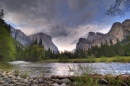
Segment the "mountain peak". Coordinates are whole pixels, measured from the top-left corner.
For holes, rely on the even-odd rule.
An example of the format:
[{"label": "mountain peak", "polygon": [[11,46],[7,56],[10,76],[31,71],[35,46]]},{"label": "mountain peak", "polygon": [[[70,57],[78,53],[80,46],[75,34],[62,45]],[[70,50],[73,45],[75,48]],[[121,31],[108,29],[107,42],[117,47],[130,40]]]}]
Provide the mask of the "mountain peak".
[{"label": "mountain peak", "polygon": [[58,49],[52,41],[52,40],[51,36],[50,36],[46,34],[41,32],[39,33],[37,33],[33,35],[28,36],[24,34],[21,30],[18,30],[13,28],[12,27],[11,32],[12,37],[23,45],[26,46],[28,46],[37,39],[38,43],[40,40],[41,39],[42,39],[42,43],[44,46],[46,50],[51,49],[54,53],[58,53]]},{"label": "mountain peak", "polygon": [[47,37],[48,39],[52,40],[52,37],[42,32],[38,32],[40,33],[37,33],[29,36],[31,37],[32,36],[36,36],[39,40],[39,38],[43,38]]},{"label": "mountain peak", "polygon": [[[130,19],[128,19],[126,20],[122,23],[118,22],[113,23],[113,24],[110,30],[107,34],[103,34],[98,32],[94,33],[96,32],[89,32],[88,35],[87,39],[80,38],[78,43],[77,44],[76,49],[81,49],[79,50],[83,49],[81,50],[86,50],[92,45],[93,46],[98,45],[96,46],[100,47],[101,43],[105,43],[106,40],[109,44],[110,41],[111,39],[114,45],[117,41],[118,38],[120,41],[124,39],[124,37],[129,35],[130,37]],[[91,42],[88,42],[89,41]]]}]

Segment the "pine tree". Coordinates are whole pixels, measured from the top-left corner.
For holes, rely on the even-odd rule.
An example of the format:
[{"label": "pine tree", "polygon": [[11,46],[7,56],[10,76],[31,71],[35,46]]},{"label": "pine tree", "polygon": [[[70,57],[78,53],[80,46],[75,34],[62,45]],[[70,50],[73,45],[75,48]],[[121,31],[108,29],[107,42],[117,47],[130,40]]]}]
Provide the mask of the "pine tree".
[{"label": "pine tree", "polygon": [[2,8],[0,11],[0,19],[3,19],[4,16],[4,12]]},{"label": "pine tree", "polygon": [[112,39],[110,39],[110,46],[114,45],[113,44]]},{"label": "pine tree", "polygon": [[42,46],[42,39],[40,37],[39,46]]},{"label": "pine tree", "polygon": [[39,44],[37,42],[37,37],[36,40],[35,39],[34,44],[38,45],[36,44]]},{"label": "pine tree", "polygon": [[89,47],[88,51],[88,55],[91,56],[91,48]]}]

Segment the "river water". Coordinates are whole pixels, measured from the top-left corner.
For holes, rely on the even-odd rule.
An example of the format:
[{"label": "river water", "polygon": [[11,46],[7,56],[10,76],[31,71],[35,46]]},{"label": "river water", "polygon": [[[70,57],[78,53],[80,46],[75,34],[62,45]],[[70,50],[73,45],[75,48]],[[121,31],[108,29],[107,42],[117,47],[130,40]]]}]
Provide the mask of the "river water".
[{"label": "river water", "polygon": [[42,76],[40,75],[49,76],[55,75],[62,76],[75,75],[79,75],[85,73],[91,73],[106,74],[111,74],[115,75],[124,74],[130,74],[130,63],[35,63],[31,62],[19,61],[12,61],[14,62],[10,62],[10,64],[13,64],[15,68],[16,69],[22,72],[27,72],[29,75],[34,76]]}]

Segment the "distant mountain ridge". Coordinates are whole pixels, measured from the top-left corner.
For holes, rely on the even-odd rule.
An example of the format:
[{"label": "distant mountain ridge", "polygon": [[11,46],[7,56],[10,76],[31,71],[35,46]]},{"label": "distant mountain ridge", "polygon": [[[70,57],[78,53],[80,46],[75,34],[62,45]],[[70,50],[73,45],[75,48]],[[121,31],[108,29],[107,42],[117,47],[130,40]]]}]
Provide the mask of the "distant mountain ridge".
[{"label": "distant mountain ridge", "polygon": [[21,30],[15,29],[12,27],[11,29],[11,33],[12,37],[20,43],[25,46],[28,46],[37,39],[38,44],[41,38],[42,40],[42,44],[44,45],[45,49],[46,50],[50,49],[51,50],[55,53],[58,53],[58,49],[54,43],[52,41],[52,37],[46,34],[41,32],[39,33],[28,36],[24,34]]},{"label": "distant mountain ridge", "polygon": [[88,35],[88,37],[86,38],[80,38],[78,43],[76,45],[76,50],[88,50],[88,48],[92,47],[90,46],[95,46],[96,45],[100,47],[101,43],[105,44],[103,43],[107,42],[109,45],[111,39],[114,45],[117,41],[117,38],[120,42],[121,41],[127,36],[130,36],[130,19],[128,19],[126,20],[125,21],[121,23],[119,22],[115,22],[112,26],[109,32],[105,34],[97,32],[98,33],[93,32],[89,32]]}]

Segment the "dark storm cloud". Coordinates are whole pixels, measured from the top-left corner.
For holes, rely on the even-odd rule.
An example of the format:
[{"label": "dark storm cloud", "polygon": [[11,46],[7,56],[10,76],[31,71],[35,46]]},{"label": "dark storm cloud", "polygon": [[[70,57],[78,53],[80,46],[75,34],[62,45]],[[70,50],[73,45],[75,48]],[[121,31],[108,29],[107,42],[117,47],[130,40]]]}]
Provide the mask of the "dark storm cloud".
[{"label": "dark storm cloud", "polygon": [[55,15],[57,12],[57,2],[60,0],[3,0],[1,6],[2,4],[3,8],[9,12],[13,12],[25,14],[25,16],[31,16],[37,18],[41,18],[43,17],[49,20],[50,19],[54,17],[55,17]]},{"label": "dark storm cloud", "polygon": [[68,4],[71,10],[74,11],[78,11],[86,7],[87,5],[88,3],[89,5],[89,0],[68,0]]},{"label": "dark storm cloud", "polygon": [[67,31],[67,29],[63,26],[57,25],[53,25],[55,26],[51,26],[53,27],[49,29],[52,30],[48,33],[54,36],[52,37],[57,37],[62,36],[67,37],[69,35],[69,31]]},{"label": "dark storm cloud", "polygon": [[[62,44],[64,40],[62,39],[66,39],[66,41],[68,41],[68,44],[76,42],[74,38],[78,38],[84,36],[87,32],[87,31],[91,31],[84,25],[90,23],[92,20],[93,22],[95,18],[100,17],[99,8],[100,10],[101,3],[105,0],[99,0],[101,1],[95,0],[0,0],[0,4],[4,10],[5,12],[5,20],[10,23],[14,24],[18,29],[20,29],[27,34],[31,34],[42,31],[43,32],[51,36],[56,39],[57,38],[62,40],[58,42]],[[82,31],[83,30],[87,30],[86,32]],[[71,39],[71,40],[67,40],[67,39]],[[91,28],[92,30],[94,29],[92,28]],[[76,33],[78,34],[75,34]]]},{"label": "dark storm cloud", "polygon": [[[42,27],[44,28],[45,25],[46,28],[46,23],[54,24],[53,27],[47,26],[50,31],[48,34],[54,36],[54,37],[61,36],[67,36],[69,34],[66,29],[68,29],[69,28],[65,28],[64,25],[73,26],[81,24],[79,23],[84,23],[81,21],[85,21],[89,18],[94,14],[96,14],[93,11],[91,12],[82,13],[82,11],[86,10],[86,7],[90,7],[88,6],[91,5],[91,4],[89,0],[1,0],[2,3],[1,4],[4,9],[5,9],[6,13],[12,12],[11,13],[18,19],[15,19],[15,20],[17,24],[22,26],[25,25],[32,23],[38,26],[39,25],[43,25]],[[70,14],[71,15],[64,14],[62,13],[60,8],[62,4],[66,4],[66,7],[68,6],[70,8],[66,8],[68,14],[69,12]],[[59,27],[59,26],[61,23],[64,24],[62,28],[62,26]],[[70,25],[70,23],[71,22],[74,24]],[[76,13],[72,13],[75,12],[73,11],[78,12]],[[66,2],[67,3],[62,3],[62,2]],[[32,22],[32,21],[36,21],[37,22]],[[79,12],[76,11],[81,11]],[[27,21],[26,23],[24,22]],[[96,4],[95,2],[94,4]],[[70,12],[69,11],[70,9]],[[61,17],[63,18],[60,18]],[[24,20],[26,21],[23,21]]]}]

